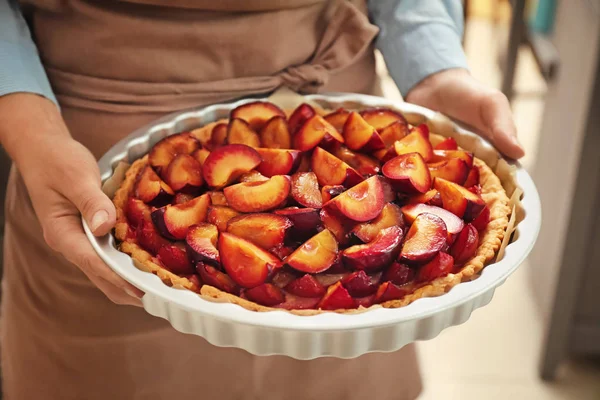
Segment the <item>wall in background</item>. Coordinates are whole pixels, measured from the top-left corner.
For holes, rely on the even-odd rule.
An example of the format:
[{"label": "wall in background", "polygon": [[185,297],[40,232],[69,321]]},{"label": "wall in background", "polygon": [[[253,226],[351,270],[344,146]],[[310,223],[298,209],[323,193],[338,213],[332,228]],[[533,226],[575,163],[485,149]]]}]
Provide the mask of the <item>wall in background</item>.
[{"label": "wall in background", "polygon": [[566,233],[569,221],[573,193],[580,160],[581,146],[588,114],[595,73],[600,26],[598,15],[593,12],[592,2],[588,0],[575,0],[571,2],[559,2],[554,30],[553,41],[560,55],[560,67],[558,79],[550,84],[545,98],[546,104],[542,125],[537,158],[532,174],[541,198],[543,218],[542,228],[536,245],[530,256],[532,279],[532,286],[544,316],[548,318],[553,303],[555,286],[562,260]]}]

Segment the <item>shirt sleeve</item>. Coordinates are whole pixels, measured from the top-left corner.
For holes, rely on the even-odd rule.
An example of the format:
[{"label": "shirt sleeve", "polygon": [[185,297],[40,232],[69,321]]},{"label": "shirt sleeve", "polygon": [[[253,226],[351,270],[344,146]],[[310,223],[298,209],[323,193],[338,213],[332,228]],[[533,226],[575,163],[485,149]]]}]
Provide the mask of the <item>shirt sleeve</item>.
[{"label": "shirt sleeve", "polygon": [[0,96],[18,92],[27,92],[41,95],[57,103],[28,27],[16,0],[0,0]]},{"label": "shirt sleeve", "polygon": [[376,42],[377,48],[381,51],[390,74],[404,97],[417,83],[428,76],[440,71],[452,68],[469,68],[461,43],[463,24],[462,4],[460,0],[370,0],[368,4],[371,19],[381,30]]}]

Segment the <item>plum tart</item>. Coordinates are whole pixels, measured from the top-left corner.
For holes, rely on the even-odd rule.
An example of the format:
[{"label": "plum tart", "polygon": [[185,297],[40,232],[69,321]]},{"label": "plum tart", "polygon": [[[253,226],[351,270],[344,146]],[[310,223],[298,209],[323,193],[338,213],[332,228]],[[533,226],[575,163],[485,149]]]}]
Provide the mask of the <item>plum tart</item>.
[{"label": "plum tart", "polygon": [[166,285],[195,291],[203,297],[229,301],[254,311],[285,309],[298,314],[314,314],[322,311],[353,312],[374,306],[401,307],[423,297],[440,295],[461,282],[473,279],[494,257],[502,242],[510,212],[507,195],[493,171],[470,152],[460,148],[454,140],[430,133],[427,124],[411,126],[402,114],[390,109],[324,110],[305,104],[286,112],[269,102],[251,102],[233,109],[228,120],[218,121],[195,130],[169,136],[156,143],[147,155],[131,164],[113,200],[118,212],[115,233],[120,250],[130,255],[139,269],[156,274]]}]

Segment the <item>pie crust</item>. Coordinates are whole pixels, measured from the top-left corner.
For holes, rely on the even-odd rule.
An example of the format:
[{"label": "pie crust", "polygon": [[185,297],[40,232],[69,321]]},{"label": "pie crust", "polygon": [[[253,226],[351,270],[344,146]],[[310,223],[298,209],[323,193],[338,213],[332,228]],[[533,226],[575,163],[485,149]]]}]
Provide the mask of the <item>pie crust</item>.
[{"label": "pie crust", "polygon": [[[394,308],[405,306],[422,297],[435,297],[445,293],[458,284],[475,278],[488,262],[493,260],[502,243],[510,216],[509,200],[499,179],[488,165],[478,158],[474,158],[474,165],[480,169],[481,196],[490,210],[490,220],[484,231],[480,232],[478,249],[475,256],[456,273],[451,273],[420,286],[413,292],[398,300],[392,300],[366,308],[346,309],[333,311],[338,313],[357,313],[379,307]],[[134,240],[128,239],[127,235],[129,227],[125,212],[128,199],[133,193],[137,176],[148,163],[147,155],[132,164],[127,171],[124,179],[113,198],[117,213],[117,222],[115,226],[115,237],[120,241],[119,250],[131,256],[135,266],[141,270],[155,274],[168,286],[194,291],[204,298],[211,301],[235,303],[251,311],[284,311],[299,315],[312,315],[331,311],[317,310],[285,310],[280,308],[266,307],[207,285],[200,287],[190,280],[172,273],[160,265],[154,256],[140,247]],[[191,133],[199,139],[205,139],[217,123],[228,122],[226,119],[205,125]],[[442,140],[442,136],[430,133],[431,140],[434,144]],[[330,110],[316,110],[321,114],[326,114]]]}]

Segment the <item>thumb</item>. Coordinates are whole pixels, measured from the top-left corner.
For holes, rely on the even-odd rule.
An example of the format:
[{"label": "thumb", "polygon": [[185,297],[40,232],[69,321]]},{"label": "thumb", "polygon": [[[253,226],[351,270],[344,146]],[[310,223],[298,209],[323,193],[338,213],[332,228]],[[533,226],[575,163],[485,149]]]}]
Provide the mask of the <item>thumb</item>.
[{"label": "thumb", "polygon": [[113,203],[102,191],[99,184],[93,184],[83,185],[79,188],[75,188],[70,194],[66,193],[68,198],[82,214],[87,223],[94,235],[99,236],[107,234],[112,228],[116,221],[116,211]]}]

